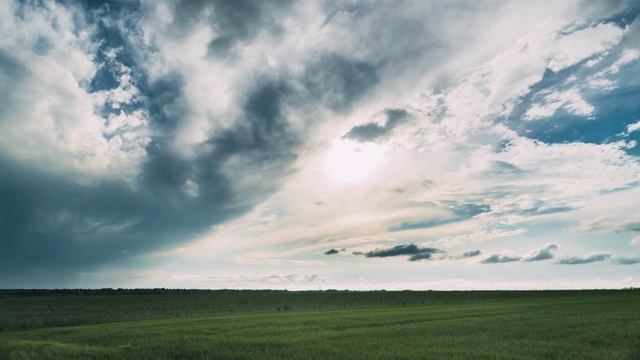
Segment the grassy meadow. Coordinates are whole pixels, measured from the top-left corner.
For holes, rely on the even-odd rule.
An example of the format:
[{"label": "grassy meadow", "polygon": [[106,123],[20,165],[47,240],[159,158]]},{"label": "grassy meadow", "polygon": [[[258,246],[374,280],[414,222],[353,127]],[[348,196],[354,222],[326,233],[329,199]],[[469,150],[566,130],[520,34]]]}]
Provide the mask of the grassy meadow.
[{"label": "grassy meadow", "polygon": [[[373,359],[640,359],[640,291],[612,291],[544,292],[295,292],[170,295],[0,297],[0,319],[4,324],[0,337],[0,359],[328,359],[332,358]],[[61,320],[65,311],[69,320],[67,326]],[[48,311],[54,320],[41,319]],[[33,319],[21,324],[16,317]]]}]

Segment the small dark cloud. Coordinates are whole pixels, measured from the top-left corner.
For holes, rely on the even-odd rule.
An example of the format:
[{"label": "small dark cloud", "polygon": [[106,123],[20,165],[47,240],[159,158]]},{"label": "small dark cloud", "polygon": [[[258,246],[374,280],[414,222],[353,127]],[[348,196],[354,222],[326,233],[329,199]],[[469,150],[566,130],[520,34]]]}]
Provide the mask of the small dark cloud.
[{"label": "small dark cloud", "polygon": [[559,260],[559,264],[571,265],[584,264],[603,261],[610,258],[612,256],[607,253],[602,253],[598,254],[594,254],[580,257],[581,256],[570,257]]},{"label": "small dark cloud", "polygon": [[375,123],[368,123],[364,125],[357,126],[350,130],[345,136],[343,137],[361,142],[373,141],[387,134],[389,131],[385,126],[381,126]]},{"label": "small dark cloud", "polygon": [[463,258],[469,258],[473,257],[478,256],[482,253],[481,252],[480,250],[472,250],[474,251],[469,251],[465,252],[460,256]]},{"label": "small dark cloud", "polygon": [[521,257],[513,256],[498,254],[494,254],[485,259],[481,261],[481,263],[486,264],[491,264],[504,263],[520,261],[522,259]]},{"label": "small dark cloud", "polygon": [[[412,261],[426,260],[431,259],[434,252],[431,252],[424,251],[424,252],[410,256],[408,260],[414,262]],[[440,251],[435,251],[435,252],[439,252]]]},{"label": "small dark cloud", "polygon": [[429,259],[436,253],[442,253],[443,251],[435,248],[425,247],[420,247],[414,244],[410,244],[408,245],[398,245],[385,249],[377,249],[366,253],[354,252],[355,255],[363,255],[368,258],[381,257],[409,256],[409,261],[415,261]]},{"label": "small dark cloud", "polygon": [[614,263],[622,265],[631,265],[640,263],[640,257],[638,258],[630,258],[622,257],[618,257],[614,259]]},{"label": "small dark cloud", "polygon": [[352,128],[344,137],[350,139],[361,142],[374,141],[385,137],[391,133],[395,127],[396,127],[409,119],[410,115],[405,109],[385,109],[384,114],[386,118],[386,121],[384,125],[380,125],[376,123],[369,123]]},{"label": "small dark cloud", "polygon": [[554,251],[558,249],[558,246],[554,244],[549,244],[533,251],[533,252],[523,258],[522,261],[530,262],[546,260],[554,258]]},{"label": "small dark cloud", "polygon": [[331,249],[324,252],[325,255],[332,255],[337,254],[341,251],[334,248]]}]

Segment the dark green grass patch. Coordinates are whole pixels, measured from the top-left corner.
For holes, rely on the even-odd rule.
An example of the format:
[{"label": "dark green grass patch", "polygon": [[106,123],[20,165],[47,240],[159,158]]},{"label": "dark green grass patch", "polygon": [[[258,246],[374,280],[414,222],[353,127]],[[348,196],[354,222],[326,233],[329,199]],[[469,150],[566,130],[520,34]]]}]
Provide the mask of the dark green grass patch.
[{"label": "dark green grass patch", "polygon": [[49,328],[4,333],[0,335],[0,358],[17,359],[41,358],[46,359],[212,359],[326,359],[330,358],[375,359],[631,359],[638,358],[640,347],[640,294],[616,294],[605,296],[584,296],[494,301],[477,303],[435,304],[323,310],[259,312],[205,315],[71,327]]},{"label": "dark green grass patch", "polygon": [[639,290],[524,291],[324,291],[310,292],[217,290],[123,289],[80,290],[0,290],[0,332],[50,327],[71,326],[146,319],[179,317],[193,315],[206,315],[222,313],[281,311],[293,311],[321,309],[374,307],[393,305],[417,305],[463,303],[471,303],[517,299],[555,298],[570,296],[605,296],[629,294],[640,294]]}]

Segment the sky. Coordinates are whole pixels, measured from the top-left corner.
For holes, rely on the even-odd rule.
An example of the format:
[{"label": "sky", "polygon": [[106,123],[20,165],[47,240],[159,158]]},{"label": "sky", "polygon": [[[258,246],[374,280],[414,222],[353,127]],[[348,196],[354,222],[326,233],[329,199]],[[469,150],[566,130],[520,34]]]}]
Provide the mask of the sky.
[{"label": "sky", "polygon": [[54,288],[149,287],[223,289],[355,290],[640,288],[640,8],[638,0],[286,1],[141,1],[7,0],[0,3],[0,200],[0,288]]}]

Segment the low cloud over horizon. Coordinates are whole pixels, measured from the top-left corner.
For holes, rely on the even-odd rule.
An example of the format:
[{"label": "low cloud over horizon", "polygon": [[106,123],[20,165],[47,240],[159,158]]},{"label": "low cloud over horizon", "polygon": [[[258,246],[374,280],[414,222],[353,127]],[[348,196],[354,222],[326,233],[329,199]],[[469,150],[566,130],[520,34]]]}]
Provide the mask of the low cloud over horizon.
[{"label": "low cloud over horizon", "polygon": [[626,0],[600,2],[577,0],[526,3],[512,0],[367,2],[355,1],[103,1],[57,0],[34,2],[10,0],[0,4],[0,170],[0,288],[65,287],[125,287],[347,289],[613,288],[640,286],[640,110],[637,97],[640,84],[640,3]]}]

